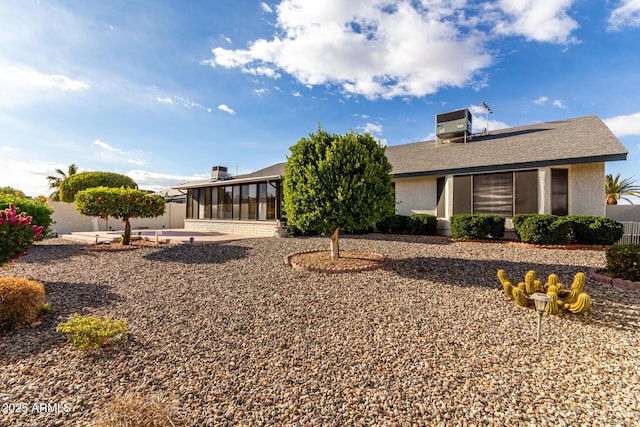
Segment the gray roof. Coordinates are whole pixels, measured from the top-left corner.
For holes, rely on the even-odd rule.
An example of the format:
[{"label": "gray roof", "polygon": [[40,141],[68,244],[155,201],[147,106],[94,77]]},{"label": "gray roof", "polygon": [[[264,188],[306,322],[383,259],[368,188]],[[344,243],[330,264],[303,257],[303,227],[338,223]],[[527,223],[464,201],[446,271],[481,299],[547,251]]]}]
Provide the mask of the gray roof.
[{"label": "gray roof", "polygon": [[[469,173],[573,164],[625,160],[628,152],[606,125],[596,115],[491,131],[486,135],[474,135],[465,142],[437,142],[433,140],[386,147],[386,154],[393,168],[392,173],[395,178],[420,176]],[[280,179],[284,173],[286,162],[281,162],[249,174],[240,175],[229,180],[215,181],[208,179],[190,182],[173,188],[191,188],[252,182],[268,179]]]},{"label": "gray roof", "polygon": [[605,124],[596,115],[492,131],[487,136],[475,135],[466,142],[446,142],[426,141],[387,147],[386,154],[393,167],[393,177],[404,177],[478,172],[547,166],[625,160],[628,152]]}]

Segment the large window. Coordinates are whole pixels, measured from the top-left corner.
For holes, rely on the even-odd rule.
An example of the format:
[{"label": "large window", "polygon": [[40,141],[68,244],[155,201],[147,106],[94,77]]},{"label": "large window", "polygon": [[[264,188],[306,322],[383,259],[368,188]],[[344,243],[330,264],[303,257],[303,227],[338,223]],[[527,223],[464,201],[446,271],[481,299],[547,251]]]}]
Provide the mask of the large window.
[{"label": "large window", "polygon": [[445,216],[445,204],[446,200],[445,195],[445,191],[446,177],[438,177],[437,180],[437,217],[441,218]]},{"label": "large window", "polygon": [[187,217],[193,219],[254,220],[272,220],[278,218],[282,195],[279,181],[268,182],[189,189],[187,200]]},{"label": "large window", "polygon": [[453,181],[454,193],[453,202],[454,214],[472,213],[477,214],[495,214],[509,217],[519,213],[538,213],[538,170],[529,171],[505,172],[486,174],[455,176]]}]

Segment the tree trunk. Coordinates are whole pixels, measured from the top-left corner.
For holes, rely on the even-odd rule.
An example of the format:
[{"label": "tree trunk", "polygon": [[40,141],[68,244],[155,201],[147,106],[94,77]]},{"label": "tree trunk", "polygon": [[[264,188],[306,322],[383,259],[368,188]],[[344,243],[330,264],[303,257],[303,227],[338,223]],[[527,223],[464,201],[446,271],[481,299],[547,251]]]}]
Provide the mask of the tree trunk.
[{"label": "tree trunk", "polygon": [[340,257],[339,242],[339,232],[340,228],[339,227],[334,230],[331,236],[331,242],[330,246],[331,260],[334,260]]},{"label": "tree trunk", "polygon": [[131,232],[131,228],[130,223],[128,218],[126,219],[122,219],[125,224],[125,228],[122,239],[122,245],[128,245],[130,244]]}]

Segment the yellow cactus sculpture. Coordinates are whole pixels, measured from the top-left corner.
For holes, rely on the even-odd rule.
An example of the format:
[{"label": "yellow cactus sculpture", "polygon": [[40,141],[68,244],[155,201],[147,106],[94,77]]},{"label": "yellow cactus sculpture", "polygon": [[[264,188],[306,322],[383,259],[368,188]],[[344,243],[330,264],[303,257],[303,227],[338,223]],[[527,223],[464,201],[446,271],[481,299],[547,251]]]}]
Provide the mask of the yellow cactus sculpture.
[{"label": "yellow cactus sculpture", "polygon": [[531,270],[527,272],[524,278],[524,282],[519,282],[517,286],[513,286],[505,271],[501,269],[496,273],[502,285],[505,295],[516,302],[519,306],[526,307],[531,306],[532,299],[530,295],[536,292],[541,292],[545,293],[552,298],[552,302],[547,304],[545,311],[550,314],[558,314],[561,309],[575,314],[584,313],[590,308],[591,300],[588,294],[584,292],[586,281],[586,277],[584,273],[580,272],[576,274],[570,290],[564,290],[557,275],[553,274],[549,275],[546,283],[542,285],[541,281],[537,280],[535,272]]}]

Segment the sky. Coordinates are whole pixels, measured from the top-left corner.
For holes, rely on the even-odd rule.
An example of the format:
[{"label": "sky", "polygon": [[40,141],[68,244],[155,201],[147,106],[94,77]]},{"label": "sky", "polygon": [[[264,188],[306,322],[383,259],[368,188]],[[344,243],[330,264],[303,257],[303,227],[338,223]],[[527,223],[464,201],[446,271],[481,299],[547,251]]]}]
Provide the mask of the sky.
[{"label": "sky", "polygon": [[[474,130],[504,128],[590,115],[599,115],[630,152],[626,161],[607,163],[605,172],[640,179],[640,0],[490,0],[284,0],[280,1],[0,0],[0,186],[12,186],[31,196],[51,194],[46,177],[75,163],[81,171],[106,171],[127,174],[143,189],[156,190],[210,176],[212,166],[226,166],[231,174],[245,174],[286,160],[290,147],[321,127],[331,133],[368,132],[387,146],[434,139],[434,115],[467,107],[474,114]],[[492,109],[488,115],[482,105],[485,101]]]}]

